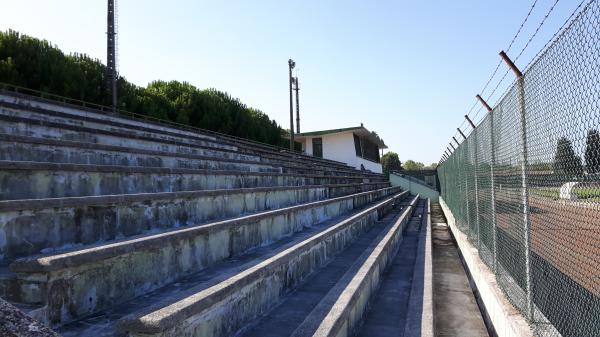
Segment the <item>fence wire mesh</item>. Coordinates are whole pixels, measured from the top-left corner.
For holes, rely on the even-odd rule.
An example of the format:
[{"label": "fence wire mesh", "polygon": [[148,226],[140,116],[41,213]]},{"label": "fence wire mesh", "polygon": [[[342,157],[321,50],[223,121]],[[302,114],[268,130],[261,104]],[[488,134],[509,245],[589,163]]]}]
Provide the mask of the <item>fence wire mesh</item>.
[{"label": "fence wire mesh", "polygon": [[478,249],[481,258],[495,273],[498,284],[511,302],[530,323],[536,336],[600,336],[600,8],[599,1],[592,0],[540,55],[513,85],[494,108],[450,157],[439,166],[438,172],[443,198],[455,217],[458,227]]}]

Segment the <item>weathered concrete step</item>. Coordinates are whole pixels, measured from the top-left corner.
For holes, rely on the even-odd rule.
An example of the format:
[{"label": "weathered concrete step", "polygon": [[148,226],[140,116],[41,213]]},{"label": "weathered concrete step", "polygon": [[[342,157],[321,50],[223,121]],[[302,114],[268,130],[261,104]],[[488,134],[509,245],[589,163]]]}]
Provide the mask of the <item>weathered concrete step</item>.
[{"label": "weathered concrete step", "polygon": [[179,298],[130,315],[120,320],[118,327],[121,333],[128,336],[203,336],[207,337],[230,336],[272,308],[290,291],[297,287],[312,274],[328,263],[335,255],[349,246],[359,237],[377,224],[380,219],[392,209],[396,201],[407,195],[403,193],[386,199],[348,218],[305,240],[267,257],[238,273],[225,275],[212,284],[205,284],[191,289]]},{"label": "weathered concrete step", "polygon": [[191,140],[184,140],[180,137],[164,136],[160,133],[116,127],[99,121],[91,122],[74,121],[67,118],[50,118],[42,113],[36,113],[34,109],[24,107],[12,108],[0,103],[0,133],[45,138],[62,139],[78,141],[97,142],[114,145],[124,145],[119,143],[137,140],[141,143],[145,141],[152,143],[186,146],[200,146],[217,149],[237,150],[237,147],[213,140],[202,138]]},{"label": "weathered concrete step", "polygon": [[[162,162],[168,157],[191,159],[230,159],[257,162],[262,161],[259,156],[230,151],[199,147],[185,147],[181,149],[177,146],[163,146],[161,150],[155,150],[97,143],[57,139],[40,138],[5,134],[0,134],[0,155],[3,160],[59,162],[75,162],[113,165],[115,163],[120,164],[124,162],[137,162],[137,166],[162,166],[154,164],[144,165],[147,161],[154,163]],[[95,157],[109,157],[107,158],[100,158],[103,162],[99,162]]]},{"label": "weathered concrete step", "polygon": [[223,221],[150,235],[54,254],[16,260],[11,265],[11,269],[18,274],[21,283],[22,299],[25,303],[42,303],[46,305],[44,320],[52,324],[62,324],[74,319],[103,310],[153,290],[184,276],[197,272],[225,259],[239,255],[250,249],[265,245],[320,222],[330,219],[399,191],[398,187],[387,188],[270,211]]},{"label": "weathered concrete step", "polygon": [[37,254],[54,252],[65,248],[123,238],[159,230],[196,225],[215,220],[236,217],[262,211],[269,210],[387,187],[386,183],[354,184],[290,186],[237,189],[172,192],[60,198],[0,201],[0,235],[3,239],[3,243],[0,247],[0,265],[21,257]]},{"label": "weathered concrete step", "polygon": [[218,151],[193,147],[180,148],[175,146],[166,148],[169,151],[150,150],[131,147],[93,143],[0,134],[0,160],[67,163],[82,164],[136,166],[208,169],[234,169],[254,171],[261,171],[271,167],[270,171],[278,171],[300,173],[327,174],[336,175],[356,175],[373,176],[354,170],[340,170],[324,166],[307,165],[306,163],[283,163],[277,160],[266,160],[257,156],[244,155],[234,151],[230,152]]},{"label": "weathered concrete step", "polygon": [[171,136],[181,136],[193,139],[207,139],[234,146],[243,151],[249,151],[256,154],[265,155],[271,155],[280,158],[287,158],[291,159],[300,158],[304,162],[322,163],[329,166],[337,166],[341,168],[349,168],[345,163],[296,153],[292,155],[270,145],[216,133],[211,131],[164,124],[145,119],[137,119],[126,116],[111,116],[102,111],[81,107],[74,107],[61,102],[45,100],[35,97],[3,92],[0,96],[0,104],[13,109],[23,108],[45,114],[49,117],[76,118],[81,122],[89,120],[103,123],[118,127],[126,127],[135,130],[140,130],[153,133],[160,133]]},{"label": "weathered concrete step", "polygon": [[[42,139],[67,140],[79,142],[97,143],[107,145],[139,149],[150,151],[164,151],[176,153],[180,152],[188,154],[199,151],[191,148],[195,145],[166,140],[158,141],[151,137],[139,136],[133,134],[122,132],[99,130],[92,128],[65,125],[28,119],[23,117],[10,117],[0,114],[0,133],[19,136],[33,137]],[[252,171],[282,171],[279,165],[262,163],[255,160],[247,161],[213,157],[201,163],[205,165],[213,165],[205,168],[238,169]]]},{"label": "weathered concrete step", "polygon": [[375,240],[380,233],[389,228],[389,225],[401,214],[397,211],[389,214],[360,236],[350,245],[334,257],[329,262],[308,278],[296,289],[285,296],[278,306],[273,309],[260,319],[243,328],[240,337],[277,337],[290,336],[293,332],[303,321],[320,301],[367,249],[373,249]]},{"label": "weathered concrete step", "polygon": [[257,265],[262,262],[295,245],[308,239],[313,236],[326,230],[334,225],[352,217],[365,210],[366,206],[352,211],[347,214],[322,222],[310,227],[304,227],[301,231],[277,241],[248,251],[241,255],[223,261],[194,274],[180,278],[175,282],[155,290],[143,296],[138,297],[119,305],[80,320],[68,324],[57,330],[65,337],[113,337],[119,334],[115,326],[118,321],[125,317],[124,321],[128,321],[137,317],[143,316],[193,295],[202,289],[207,289]]},{"label": "weathered concrete step", "polygon": [[[62,120],[58,121],[46,121],[43,114],[37,115],[29,110],[8,109],[0,107],[0,131],[2,133],[19,136],[32,136],[36,138],[93,143],[152,151],[166,151],[175,153],[192,154],[200,152],[212,152],[240,154],[237,147],[223,145],[217,142],[208,142],[204,139],[199,142],[186,139],[156,137],[154,133],[150,132],[139,133],[136,129],[129,130],[116,128],[109,125],[102,127],[104,122],[100,121],[93,125],[85,126],[78,122],[68,123]],[[271,154],[260,160],[272,165],[283,165],[288,166],[290,170],[310,163],[322,170],[340,171],[349,173],[365,174],[347,166],[342,167],[323,164],[310,160],[299,161],[288,157],[273,158]],[[241,154],[253,157],[259,157],[256,153]]]},{"label": "weathered concrete step", "polygon": [[297,337],[312,336],[318,337],[333,336],[346,337],[355,334],[367,309],[370,301],[380,284],[382,276],[396,255],[403,241],[403,231],[408,224],[408,220],[411,218],[418,200],[418,196],[416,196],[400,217],[391,225],[389,229],[382,233],[375,242],[375,246],[365,251],[328,292],[294,331],[289,336]]},{"label": "weathered concrete step", "polygon": [[[419,245],[421,238],[421,226],[425,226],[427,222],[424,200],[419,200],[413,215],[406,228],[403,241],[398,252],[391,262],[388,270],[382,276],[380,286],[372,300],[361,326],[355,336],[360,337],[385,337],[390,336],[405,337],[406,325],[410,318],[412,313],[420,315],[422,303],[414,302],[412,308],[409,304],[412,296],[419,296],[416,292],[412,295],[413,284],[415,280],[415,272]],[[421,336],[420,331],[410,331],[408,336]],[[421,284],[415,285],[420,288],[425,285]],[[424,321],[428,317],[421,317]]]},{"label": "weathered concrete step", "polygon": [[34,199],[119,194],[168,192],[192,190],[223,189],[257,187],[335,184],[366,182],[383,182],[383,179],[367,179],[355,176],[332,176],[263,172],[250,172],[215,170],[182,169],[146,167],[48,163],[26,162],[0,161],[0,200]]}]

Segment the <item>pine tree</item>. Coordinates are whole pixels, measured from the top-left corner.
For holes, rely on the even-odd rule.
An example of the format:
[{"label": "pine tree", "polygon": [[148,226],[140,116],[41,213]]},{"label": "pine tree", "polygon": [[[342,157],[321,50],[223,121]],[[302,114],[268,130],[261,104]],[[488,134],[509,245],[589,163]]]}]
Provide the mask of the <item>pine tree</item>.
[{"label": "pine tree", "polygon": [[598,131],[594,129],[590,129],[588,132],[587,137],[585,154],[585,158],[586,168],[588,173],[596,173],[600,172],[600,135]]},{"label": "pine tree", "polygon": [[580,157],[576,155],[572,145],[571,141],[564,137],[558,139],[556,151],[554,161],[554,173],[561,176],[565,178],[569,179],[575,176],[579,176],[583,175],[583,166]]}]

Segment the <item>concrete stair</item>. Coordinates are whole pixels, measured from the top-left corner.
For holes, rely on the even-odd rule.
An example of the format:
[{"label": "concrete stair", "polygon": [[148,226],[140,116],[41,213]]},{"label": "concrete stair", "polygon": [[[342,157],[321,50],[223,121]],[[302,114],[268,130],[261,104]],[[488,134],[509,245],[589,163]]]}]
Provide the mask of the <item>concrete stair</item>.
[{"label": "concrete stair", "polygon": [[79,125],[85,121],[99,121],[107,125],[118,127],[125,127],[134,130],[144,131],[152,135],[183,136],[192,139],[198,139],[204,141],[210,140],[218,142],[217,147],[221,148],[225,145],[232,149],[260,154],[264,158],[278,158],[282,161],[292,161],[300,157],[303,163],[319,163],[324,164],[331,168],[335,167],[349,169],[346,164],[326,159],[309,156],[296,153],[292,154],[282,149],[268,145],[196,128],[185,127],[178,125],[174,127],[168,123],[149,120],[146,116],[130,117],[125,115],[115,116],[108,115],[103,111],[95,110],[80,106],[76,106],[47,100],[37,97],[33,97],[12,92],[0,92],[0,106],[15,109],[20,109],[24,107],[31,112],[43,112],[43,121],[52,121],[53,118],[76,119],[75,125]]},{"label": "concrete stair", "polygon": [[[312,166],[331,172],[340,172],[340,174],[356,174],[357,171],[341,163],[324,165],[323,160],[319,158],[312,158],[308,159],[304,156],[301,164],[293,156],[257,149],[251,149],[237,145],[231,145],[208,136],[199,137],[165,130],[161,132],[129,123],[125,119],[107,120],[105,115],[86,115],[59,113],[58,117],[56,112],[52,110],[19,106],[12,103],[3,102],[0,95],[0,118],[3,122],[0,127],[0,132],[8,135],[25,137],[30,136],[55,140],[72,141],[71,145],[75,143],[94,143],[111,146],[116,146],[128,149],[140,149],[148,151],[164,151],[175,153],[217,154],[218,161],[227,152],[247,155],[251,161],[256,160],[259,154],[261,162],[273,162],[289,169],[300,167]],[[370,174],[368,175],[381,177],[381,175]]]},{"label": "concrete stair", "polygon": [[[45,100],[0,92],[0,296],[66,336],[231,336],[237,334],[258,335],[283,317],[296,317],[281,336],[302,336],[321,331],[337,336],[341,325],[352,331],[359,326],[382,275],[399,250],[406,227],[423,208],[423,200],[388,184],[383,175],[356,170],[342,163],[287,152],[277,148],[207,131],[119,116]],[[330,305],[351,297],[334,328],[322,330],[322,324],[333,320],[322,315]]]}]

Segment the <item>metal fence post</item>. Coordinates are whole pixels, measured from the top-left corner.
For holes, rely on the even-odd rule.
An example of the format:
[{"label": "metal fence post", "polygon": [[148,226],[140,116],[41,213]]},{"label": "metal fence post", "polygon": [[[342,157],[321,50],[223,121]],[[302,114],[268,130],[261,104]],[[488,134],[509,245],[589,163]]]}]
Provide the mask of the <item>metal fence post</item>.
[{"label": "metal fence post", "polygon": [[478,182],[478,178],[477,174],[478,162],[477,154],[478,144],[478,139],[476,131],[476,126],[466,114],[465,116],[466,120],[468,121],[473,129],[472,134],[474,138],[475,149],[474,150],[474,177],[475,199],[475,219],[477,230],[477,250],[481,249],[480,238],[480,231],[479,208],[479,203]]},{"label": "metal fence post", "polygon": [[530,243],[531,239],[531,227],[529,214],[528,181],[528,176],[527,172],[528,168],[527,138],[526,131],[525,91],[523,74],[509,58],[503,50],[500,54],[502,58],[513,71],[517,77],[517,83],[519,99],[520,121],[520,131],[522,148],[521,155],[522,198],[523,206],[523,216],[524,226],[523,235],[525,250],[526,297],[526,315],[529,321],[533,323],[533,301],[531,281],[531,261],[530,257],[531,247]]},{"label": "metal fence post", "polygon": [[491,203],[491,209],[492,235],[492,257],[493,261],[492,264],[494,273],[497,273],[497,230],[496,215],[495,192],[495,176],[494,172],[495,160],[494,127],[492,111],[494,111],[489,104],[478,94],[476,97],[487,110],[489,115],[490,121],[490,150],[491,154],[490,167],[490,181]]}]

